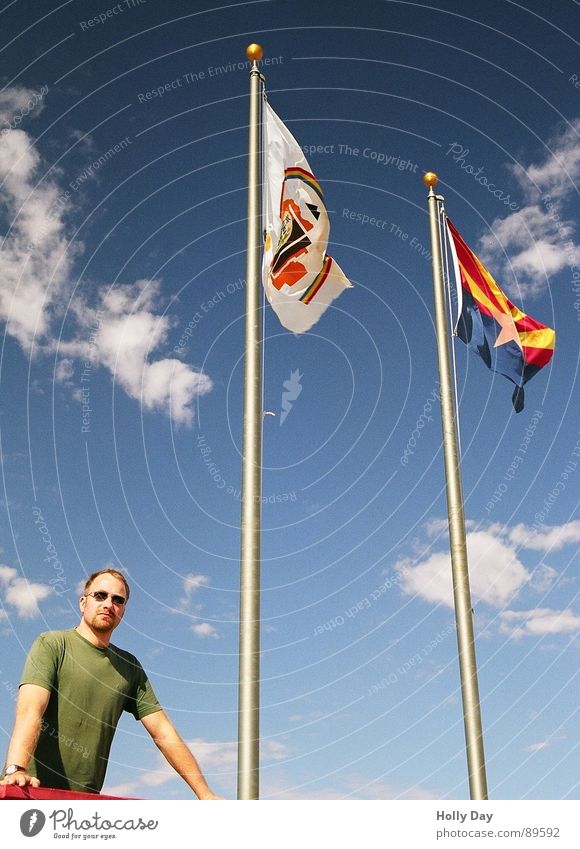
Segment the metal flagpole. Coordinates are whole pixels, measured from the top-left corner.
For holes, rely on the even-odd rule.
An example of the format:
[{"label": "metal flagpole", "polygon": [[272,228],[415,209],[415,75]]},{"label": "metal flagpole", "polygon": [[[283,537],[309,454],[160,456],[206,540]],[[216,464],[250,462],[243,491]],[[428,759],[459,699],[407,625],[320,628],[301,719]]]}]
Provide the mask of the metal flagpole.
[{"label": "metal flagpole", "polygon": [[433,190],[439,179],[432,171],[423,176],[424,184],[429,187],[428,203],[429,207],[436,331],[440,382],[440,396],[452,571],[463,709],[470,794],[472,800],[488,799],[479,696],[468,569],[465,527],[459,458],[450,369],[449,350],[444,284],[442,272],[439,219],[439,205],[442,200]]},{"label": "metal flagpole", "polygon": [[261,221],[260,184],[261,76],[257,63],[264,55],[260,45],[250,44],[245,53],[252,63],[250,74],[249,141],[246,292],[242,481],[241,532],[238,729],[238,800],[259,799],[260,598],[260,573],[262,429],[261,322],[260,283]]}]

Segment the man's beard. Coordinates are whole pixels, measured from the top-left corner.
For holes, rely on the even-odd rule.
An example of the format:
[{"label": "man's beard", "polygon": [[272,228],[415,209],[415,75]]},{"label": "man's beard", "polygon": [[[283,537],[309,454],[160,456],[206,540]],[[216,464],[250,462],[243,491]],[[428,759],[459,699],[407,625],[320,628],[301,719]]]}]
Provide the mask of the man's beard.
[{"label": "man's beard", "polygon": [[105,633],[112,631],[116,627],[117,619],[113,616],[108,616],[101,614],[96,614],[90,623],[93,630]]}]

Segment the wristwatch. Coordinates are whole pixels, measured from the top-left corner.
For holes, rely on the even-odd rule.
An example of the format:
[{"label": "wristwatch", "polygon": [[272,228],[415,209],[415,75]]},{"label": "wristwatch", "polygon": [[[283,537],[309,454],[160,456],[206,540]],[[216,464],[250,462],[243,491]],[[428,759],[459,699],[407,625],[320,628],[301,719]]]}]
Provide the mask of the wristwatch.
[{"label": "wristwatch", "polygon": [[7,767],[5,771],[5,775],[12,775],[18,771],[22,771],[26,772],[26,768],[16,764],[12,764]]}]

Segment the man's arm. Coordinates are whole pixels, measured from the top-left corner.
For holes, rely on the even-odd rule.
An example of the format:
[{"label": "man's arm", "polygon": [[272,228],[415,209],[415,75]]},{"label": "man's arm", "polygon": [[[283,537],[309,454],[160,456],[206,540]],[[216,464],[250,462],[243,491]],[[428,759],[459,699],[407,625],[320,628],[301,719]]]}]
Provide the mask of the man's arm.
[{"label": "man's arm", "polygon": [[193,790],[200,800],[214,800],[220,798],[211,791],[204,778],[200,768],[195,758],[163,710],[145,716],[140,720],[168,762]]},{"label": "man's arm", "polygon": [[[50,698],[50,691],[41,686],[34,684],[22,684],[20,688],[17,702],[15,723],[8,750],[6,765],[17,764],[27,769],[35,751],[41,729],[42,719]],[[38,779],[29,775],[27,771],[19,771],[1,780],[0,784],[24,786],[28,784],[37,787],[41,784]]]}]

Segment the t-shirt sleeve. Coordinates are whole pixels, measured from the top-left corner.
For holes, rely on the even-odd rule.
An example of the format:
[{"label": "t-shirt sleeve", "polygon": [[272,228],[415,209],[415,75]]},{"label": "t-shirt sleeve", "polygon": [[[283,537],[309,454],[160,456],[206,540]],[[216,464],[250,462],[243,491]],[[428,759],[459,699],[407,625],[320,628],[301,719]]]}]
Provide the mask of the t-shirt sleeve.
[{"label": "t-shirt sleeve", "polygon": [[127,700],[125,709],[133,715],[136,720],[140,720],[146,716],[162,709],[159,703],[148,678],[144,670],[139,663],[137,672],[133,697]]},{"label": "t-shirt sleeve", "polygon": [[57,683],[57,676],[61,653],[58,641],[54,634],[45,633],[40,635],[33,644],[27,657],[21,678],[20,684],[33,684],[41,686],[52,692]]}]

